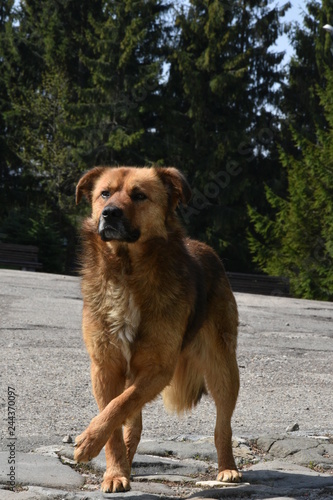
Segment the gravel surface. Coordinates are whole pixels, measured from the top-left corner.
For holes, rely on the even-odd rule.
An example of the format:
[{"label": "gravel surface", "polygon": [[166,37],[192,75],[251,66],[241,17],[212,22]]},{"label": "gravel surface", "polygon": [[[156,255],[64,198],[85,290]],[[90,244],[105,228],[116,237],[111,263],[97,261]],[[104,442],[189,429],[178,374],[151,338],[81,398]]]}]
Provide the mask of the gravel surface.
[{"label": "gravel surface", "polygon": [[[0,410],[4,415],[0,429],[1,450],[6,446],[7,387],[15,387],[16,396],[17,451],[28,451],[42,445],[59,443],[66,434],[75,436],[85,428],[97,411],[91,388],[88,357],[82,339],[80,326],[82,305],[78,278],[73,277],[0,270]],[[276,297],[266,297],[247,294],[235,294],[239,306],[240,320],[238,357],[241,376],[241,390],[233,421],[233,431],[236,436],[257,437],[264,434],[282,434],[289,425],[298,423],[300,435],[333,433],[332,400],[333,374],[333,304]],[[190,414],[180,419],[166,413],[160,398],[145,407],[143,439],[213,435],[214,429],[215,409],[210,397],[204,397],[199,406]]]}]

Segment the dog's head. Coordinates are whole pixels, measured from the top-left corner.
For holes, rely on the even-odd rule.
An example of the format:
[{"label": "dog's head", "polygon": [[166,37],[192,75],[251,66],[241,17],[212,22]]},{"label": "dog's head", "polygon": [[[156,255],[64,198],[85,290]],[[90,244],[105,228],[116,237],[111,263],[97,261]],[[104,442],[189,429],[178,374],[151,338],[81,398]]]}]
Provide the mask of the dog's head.
[{"label": "dog's head", "polygon": [[186,204],[191,196],[191,189],[183,176],[176,168],[147,168],[125,167],[116,168],[108,167],[96,167],[84,175],[80,180],[76,189],[76,200],[78,204],[84,194],[92,206],[92,219],[100,236],[103,241],[118,241],[132,243],[139,240],[144,241],[159,237],[167,238],[168,223],[174,216],[177,205],[180,201]]}]

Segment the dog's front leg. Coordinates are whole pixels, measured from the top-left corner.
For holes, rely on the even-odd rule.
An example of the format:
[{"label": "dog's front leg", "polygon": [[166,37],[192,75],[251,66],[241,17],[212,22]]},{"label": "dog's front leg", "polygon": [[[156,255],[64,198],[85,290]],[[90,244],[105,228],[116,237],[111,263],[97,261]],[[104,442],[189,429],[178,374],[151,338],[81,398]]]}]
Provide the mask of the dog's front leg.
[{"label": "dog's front leg", "polygon": [[93,419],[88,427],[81,435],[76,438],[76,448],[74,456],[75,460],[80,461],[86,461],[98,455],[110,436],[126,422],[132,420],[141,410],[144,405],[156,397],[170,381],[174,370],[174,362],[177,358],[177,352],[173,352],[173,356],[168,355],[163,357],[156,355],[153,351],[143,352],[141,349],[139,353],[134,355],[132,359],[131,366],[133,376],[130,384],[125,391],[114,399],[110,401],[101,413]]},{"label": "dog's front leg", "polygon": [[[107,441],[105,446],[106,464],[106,471],[104,475],[104,480],[101,486],[101,490],[106,493],[113,492],[126,491],[130,489],[130,465],[127,457],[126,448],[123,437],[122,429],[120,428],[113,432]],[[91,371],[91,376],[94,395],[100,411],[104,409],[110,401],[119,395],[124,389],[125,383],[125,379],[118,366],[110,365],[98,365],[92,358]]]}]

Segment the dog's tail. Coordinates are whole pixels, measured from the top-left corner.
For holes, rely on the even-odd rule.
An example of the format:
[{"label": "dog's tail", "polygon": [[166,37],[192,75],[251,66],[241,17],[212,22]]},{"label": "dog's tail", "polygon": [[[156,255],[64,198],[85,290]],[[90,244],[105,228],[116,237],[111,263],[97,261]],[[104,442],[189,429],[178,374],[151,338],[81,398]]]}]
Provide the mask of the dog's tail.
[{"label": "dog's tail", "polygon": [[169,385],[164,389],[162,393],[164,405],[169,412],[175,412],[180,414],[190,410],[199,402],[203,394],[207,394],[204,377],[200,370],[195,366],[192,365],[192,359],[181,356],[176,367],[173,377]]}]

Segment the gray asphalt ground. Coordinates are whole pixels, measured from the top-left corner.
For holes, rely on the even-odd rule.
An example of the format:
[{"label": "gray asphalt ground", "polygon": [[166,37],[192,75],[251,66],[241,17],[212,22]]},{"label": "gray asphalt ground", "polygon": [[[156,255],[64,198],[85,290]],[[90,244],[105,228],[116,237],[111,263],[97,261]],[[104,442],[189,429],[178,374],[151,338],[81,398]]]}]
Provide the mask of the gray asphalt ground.
[{"label": "gray asphalt ground", "polygon": [[[28,452],[40,447],[61,445],[63,437],[68,434],[75,436],[83,431],[98,410],[91,392],[89,361],[81,336],[81,302],[79,279],[73,277],[18,271],[0,270],[0,410],[2,414],[0,429],[0,450],[5,451],[8,441],[7,409],[8,405],[8,386],[15,390],[16,452]],[[292,434],[294,438],[321,436],[326,439],[333,437],[333,413],[332,409],[333,379],[333,303],[244,294],[236,294],[240,317],[238,358],[241,376],[241,389],[233,421],[233,435],[247,439],[263,436],[279,436],[285,433],[287,427],[297,423],[300,429]],[[160,398],[146,406],[144,412],[143,441],[194,440],[214,435],[215,409],[210,397],[205,397],[192,413],[180,419],[165,412]]]},{"label": "gray asphalt ground", "polygon": [[[0,270],[0,407],[5,412],[7,405],[7,386],[14,387],[17,395],[17,430],[19,451],[26,451],[45,444],[53,444],[67,434],[76,435],[83,431],[97,410],[91,391],[89,361],[81,335],[81,313],[82,307],[79,280],[74,277],[35,273]],[[333,304],[329,303],[245,294],[236,294],[240,317],[238,357],[241,376],[241,390],[233,421],[233,433],[238,436],[254,436],[284,432],[288,425],[298,423],[302,434],[333,434],[332,396],[333,392]],[[180,419],[165,412],[161,400],[149,404],[144,413],[144,438],[156,438],[186,435],[213,435],[215,412],[214,405],[209,397],[205,397],[192,413]],[[0,449],[6,434],[5,427],[1,432]]]}]

